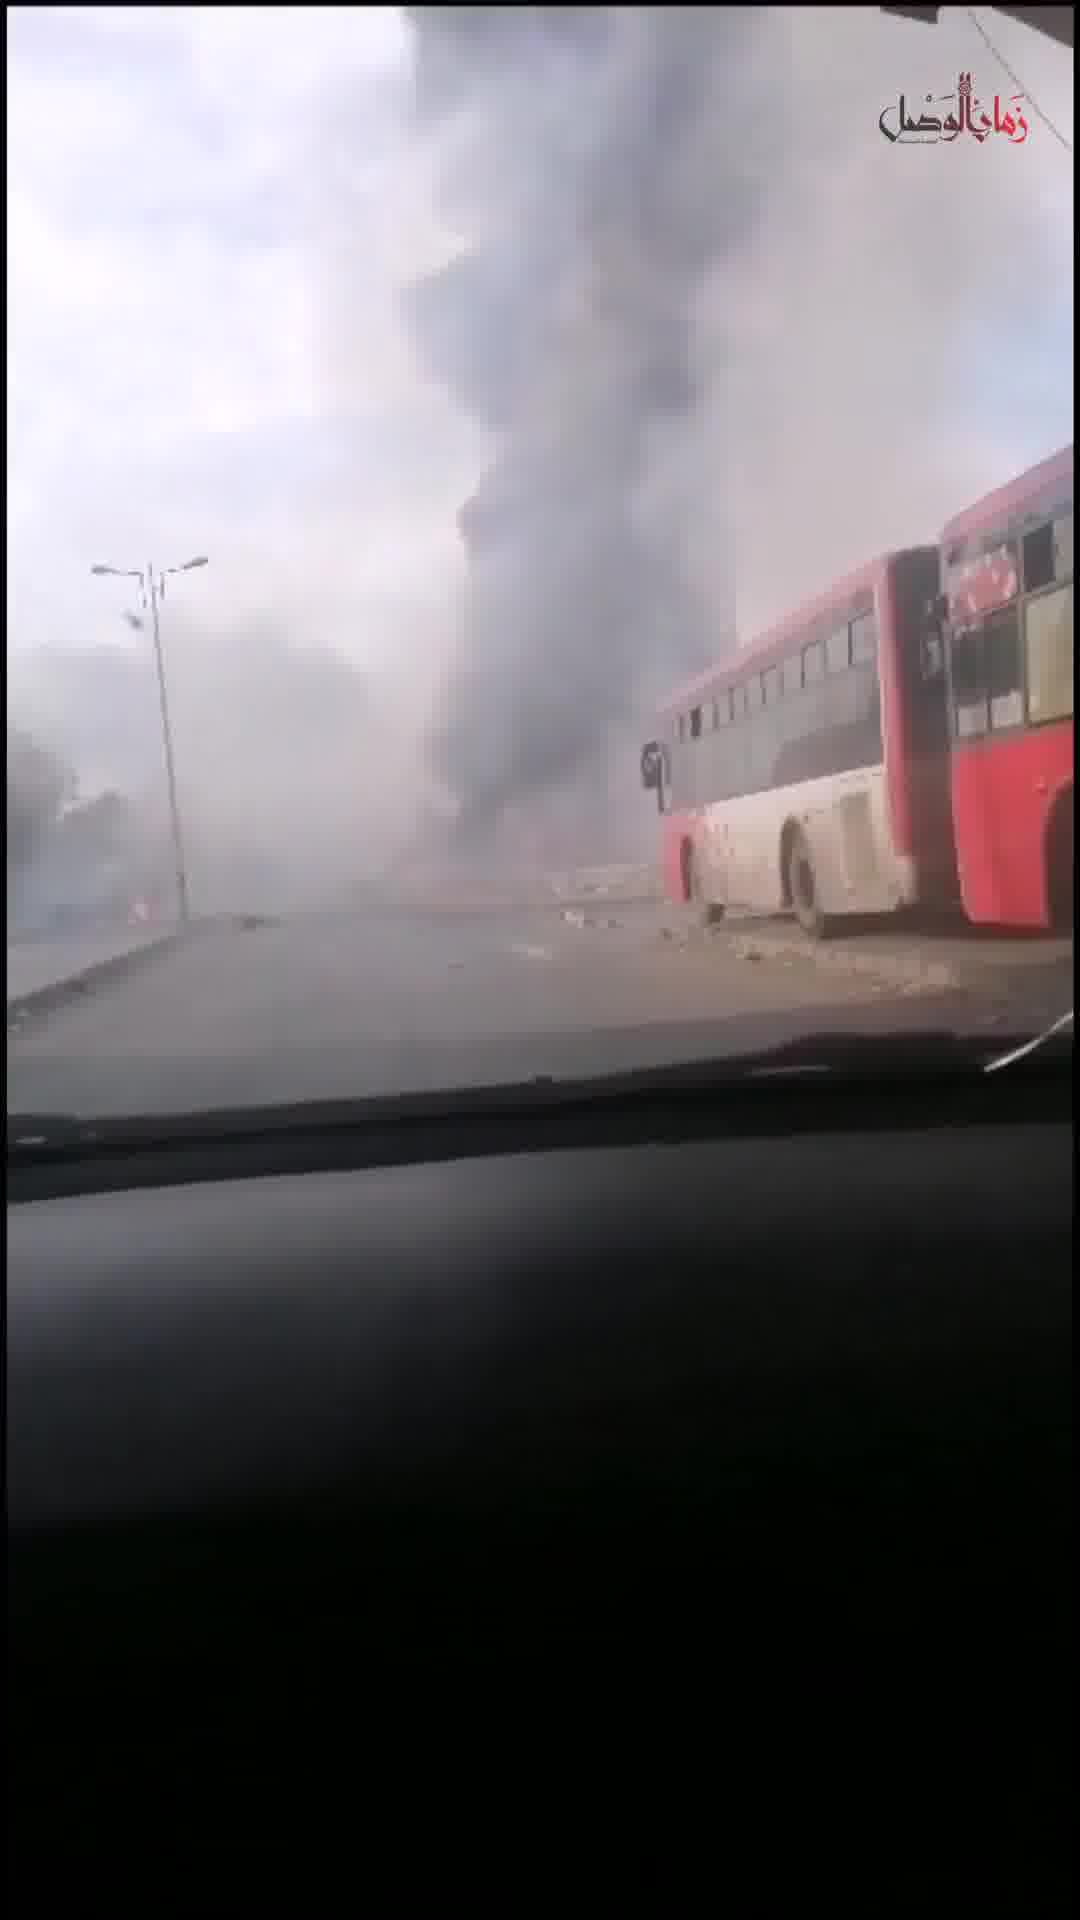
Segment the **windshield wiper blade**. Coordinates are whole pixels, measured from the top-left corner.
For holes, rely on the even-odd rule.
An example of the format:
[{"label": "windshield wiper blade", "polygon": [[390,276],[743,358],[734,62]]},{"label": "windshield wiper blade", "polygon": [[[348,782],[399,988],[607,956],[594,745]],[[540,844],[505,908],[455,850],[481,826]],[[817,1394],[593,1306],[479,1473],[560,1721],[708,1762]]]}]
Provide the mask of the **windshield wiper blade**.
[{"label": "windshield wiper blade", "polygon": [[1073,1010],[1069,1009],[1042,1032],[1026,1042],[1013,1047],[998,1056],[987,1064],[985,1071],[992,1072],[1008,1067],[1046,1048],[1050,1042],[1067,1031],[1071,1034],[1073,1026]]},{"label": "windshield wiper blade", "polygon": [[784,1077],[844,1083],[899,1084],[935,1074],[976,1080],[991,1068],[1028,1056],[1043,1064],[1072,1054],[1072,1035],[1060,1023],[1034,1040],[1024,1034],[968,1034],[947,1029],[871,1033],[840,1030],[804,1035],[758,1051],[655,1066],[636,1067],[574,1078],[542,1073],[521,1080],[352,1097],[182,1112],[139,1113],[94,1119],[72,1114],[34,1112],[8,1115],[8,1155],[14,1159],[232,1140],[322,1131],[404,1130],[447,1121],[482,1121],[545,1111],[596,1110],[639,1099],[706,1098]]},{"label": "windshield wiper blade", "polygon": [[1071,1052],[1071,1034],[1065,1039],[1065,1027],[1071,1024],[1071,1014],[1033,1039],[1028,1034],[970,1033],[950,1029],[900,1030],[882,1034],[840,1030],[804,1035],[769,1048],[701,1063],[701,1072],[711,1078],[796,1073],[877,1075],[947,1069],[979,1072],[1023,1056],[1057,1037],[1065,1049]]},{"label": "windshield wiper blade", "polygon": [[7,1115],[7,1150],[60,1146],[80,1146],[90,1144],[99,1136],[100,1127],[74,1114],[52,1113],[18,1113]]}]

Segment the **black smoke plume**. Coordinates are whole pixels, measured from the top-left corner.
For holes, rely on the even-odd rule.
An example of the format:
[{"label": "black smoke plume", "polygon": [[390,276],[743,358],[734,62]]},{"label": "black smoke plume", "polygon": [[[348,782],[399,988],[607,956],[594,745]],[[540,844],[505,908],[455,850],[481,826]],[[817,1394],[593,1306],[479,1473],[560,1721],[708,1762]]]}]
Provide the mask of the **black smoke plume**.
[{"label": "black smoke plume", "polygon": [[734,642],[734,584],[724,500],[724,445],[715,447],[712,568],[705,583],[685,566],[684,520],[706,504],[679,491],[679,445],[703,400],[692,335],[692,310],[705,276],[742,249],[762,208],[765,144],[774,169],[780,129],[748,84],[761,29],[758,9],[414,8],[417,114],[446,138],[445,211],[465,240],[457,259],[410,290],[410,325],[427,364],[494,438],[494,462],[461,518],[470,564],[456,662],[445,685],[431,744],[432,766],[456,799],[461,833],[480,837],[513,807],[574,787],[594,845],[610,767],[661,684],[696,670]]}]

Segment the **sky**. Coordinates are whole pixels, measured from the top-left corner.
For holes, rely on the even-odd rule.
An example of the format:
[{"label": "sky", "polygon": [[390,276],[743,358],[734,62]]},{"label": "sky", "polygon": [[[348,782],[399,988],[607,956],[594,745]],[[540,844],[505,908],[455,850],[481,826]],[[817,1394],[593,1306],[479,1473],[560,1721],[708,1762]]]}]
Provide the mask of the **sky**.
[{"label": "sky", "polygon": [[[387,603],[415,598],[414,543],[453,540],[452,512],[461,485],[451,410],[418,379],[393,311],[397,284],[445,249],[415,148],[402,163],[406,31],[394,10],[44,9],[10,11],[8,93],[10,638],[22,646],[61,636],[87,645],[114,637],[116,606],[85,578],[89,560],[168,564],[207,551],[214,571],[190,587],[224,605],[261,601],[260,574],[304,601],[334,608],[333,639],[366,657],[386,641]],[[337,629],[355,595],[369,619]],[[357,228],[362,233],[363,272],[347,257]]]},{"label": "sky", "polygon": [[[519,371],[514,417],[484,420],[406,321],[404,295],[471,249],[520,276],[502,323],[513,337],[539,299],[551,208],[582,179],[583,125],[613,128],[641,97],[623,86],[631,55],[596,59],[588,91],[568,63],[514,53],[474,64],[458,8],[458,75],[438,113],[417,111],[417,50],[435,31],[394,9],[15,8],[8,10],[8,665],[11,708],[77,761],[89,786],[114,781],[160,799],[160,750],[143,640],[123,627],[126,587],[90,578],[91,563],[168,566],[205,552],[210,567],[181,579],[165,610],[180,776],[203,846],[294,845],[319,885],[399,846],[447,800],[426,741],[450,688],[483,687],[468,721],[489,738],[552,671],[572,676],[529,607],[544,584],[545,546],[534,543],[510,603],[533,652],[475,677],[458,509],[517,435],[519,453],[545,409],[580,480],[581,372],[608,366],[593,325],[595,289],[569,241],[558,276],[586,309],[586,334],[565,333],[577,378],[560,382],[557,351]],[[732,599],[742,638],[876,551],[929,538],[957,507],[1072,439],[1072,159],[1032,112],[1027,142],[895,148],[880,137],[877,118],[887,104],[949,92],[967,69],[981,98],[1016,91],[958,7],[934,30],[867,9],[772,9],[698,94],[696,124],[653,150],[677,215],[699,208],[741,170],[762,189],[744,233],[686,280],[679,317],[697,398],[686,418],[646,423],[634,442],[633,511],[675,554],[707,644]],[[987,8],[978,15],[1031,94],[1072,140],[1072,53]],[[646,828],[628,757],[641,706],[623,654],[610,655],[612,737],[575,735],[574,754],[618,776]],[[474,739],[447,758],[464,787],[478,762]],[[620,282],[646,288],[646,254]],[[589,699],[608,669],[591,661]],[[499,792],[516,773],[512,744]]]}]

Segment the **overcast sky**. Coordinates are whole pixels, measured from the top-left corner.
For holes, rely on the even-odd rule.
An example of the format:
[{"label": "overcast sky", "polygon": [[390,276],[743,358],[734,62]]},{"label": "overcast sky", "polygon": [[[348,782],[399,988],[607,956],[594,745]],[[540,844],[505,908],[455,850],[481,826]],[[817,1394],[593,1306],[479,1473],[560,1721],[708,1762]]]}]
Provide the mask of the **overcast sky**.
[{"label": "overcast sky", "polygon": [[8,12],[9,478],[9,645],[115,637],[118,588],[89,582],[90,561],[171,563],[207,551],[214,571],[185,583],[185,591],[219,607],[283,586],[303,600],[355,608],[356,628],[333,636],[363,654],[382,644],[398,601],[417,599],[425,543],[454,550],[453,512],[476,461],[447,401],[419,378],[396,318],[397,286],[444,251],[421,149],[401,134],[409,87],[406,31],[395,9],[45,9]]},{"label": "overcast sky", "polygon": [[[418,363],[400,323],[400,289],[453,253],[459,241],[438,212],[446,133],[419,135],[412,110],[410,32],[396,9],[16,8],[8,11],[8,652],[116,643],[125,599],[119,583],[90,580],[91,562],[170,564],[205,551],[212,567],[180,583],[189,618],[227,640],[228,623],[267,611],[303,643],[328,642],[362,665],[391,668],[417,703],[454,644],[454,606],[463,571],[455,512],[490,458],[490,444]],[[734,499],[739,621],[744,633],[877,549],[926,538],[965,500],[1068,441],[1072,431],[1072,159],[1030,111],[1027,143],[892,149],[877,132],[883,106],[952,90],[965,67],[983,98],[1014,91],[959,7],[934,31],[866,9],[778,11],[768,44],[788,130],[768,220],[737,272],[718,275],[693,314],[701,365],[718,364],[680,485],[704,501],[721,462]],[[1072,54],[986,8],[980,15],[1032,94],[1072,138]],[[686,519],[708,565],[708,513]],[[737,379],[720,363],[737,340]],[[663,493],[664,448],[650,480]]]}]

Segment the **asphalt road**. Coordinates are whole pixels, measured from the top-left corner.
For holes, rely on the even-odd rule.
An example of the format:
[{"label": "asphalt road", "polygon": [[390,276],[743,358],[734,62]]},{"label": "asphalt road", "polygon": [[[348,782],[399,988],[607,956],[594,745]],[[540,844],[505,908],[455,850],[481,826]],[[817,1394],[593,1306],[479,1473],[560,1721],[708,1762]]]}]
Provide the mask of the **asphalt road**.
[{"label": "asphalt road", "polygon": [[7,952],[7,996],[9,1002],[47,990],[58,979],[73,976],[124,956],[135,955],[160,941],[168,931],[162,927],[117,929],[64,936],[46,935],[10,942]]},{"label": "asphalt road", "polygon": [[[1000,995],[924,992],[814,964],[805,951],[764,959],[745,938],[681,941],[664,930],[658,910],[596,906],[601,925],[575,925],[557,910],[497,911],[467,915],[369,912],[200,931],[184,945],[147,956],[124,978],[94,986],[68,1004],[8,1029],[8,1112],[137,1113],[341,1097],[548,1075],[590,1074],[740,1052],[824,1028],[880,1030],[1007,1021]],[[1071,948],[1067,963],[1041,974],[1019,1017],[1033,1023],[1071,1003]]]}]

